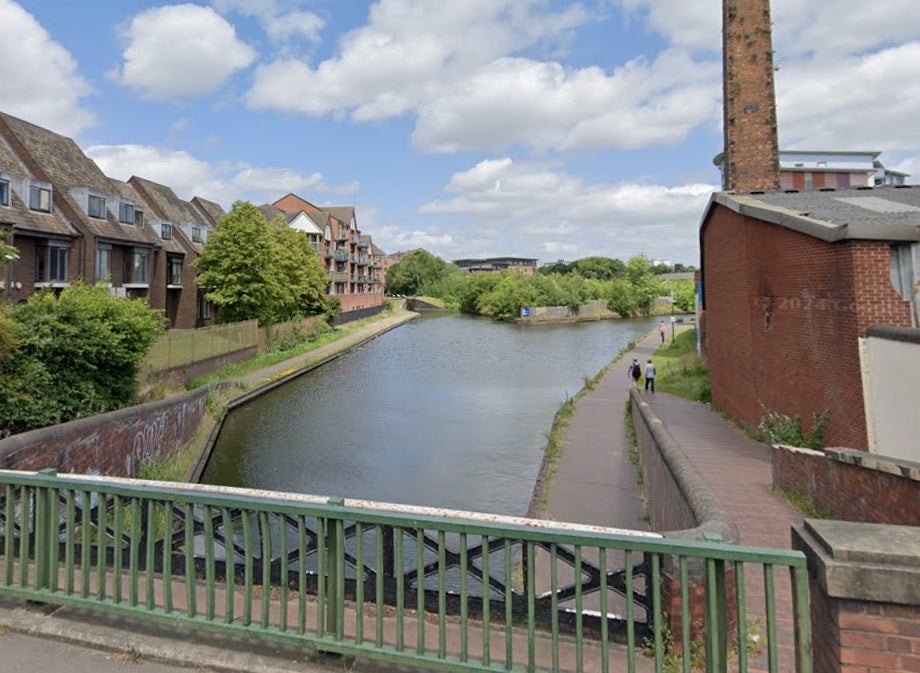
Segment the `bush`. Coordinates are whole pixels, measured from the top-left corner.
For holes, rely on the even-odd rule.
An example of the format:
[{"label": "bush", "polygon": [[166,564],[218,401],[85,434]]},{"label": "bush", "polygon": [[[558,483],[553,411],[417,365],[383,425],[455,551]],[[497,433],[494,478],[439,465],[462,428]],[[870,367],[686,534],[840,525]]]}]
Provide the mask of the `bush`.
[{"label": "bush", "polygon": [[138,389],[137,377],[139,365],[155,339],[165,328],[165,321],[160,312],[152,311],[144,300],[118,298],[110,295],[106,288],[75,283],[57,295],[49,290],[35,294],[24,305],[7,308],[7,318],[11,321],[15,346],[0,357],[0,434],[10,434],[114,410],[133,403]]}]

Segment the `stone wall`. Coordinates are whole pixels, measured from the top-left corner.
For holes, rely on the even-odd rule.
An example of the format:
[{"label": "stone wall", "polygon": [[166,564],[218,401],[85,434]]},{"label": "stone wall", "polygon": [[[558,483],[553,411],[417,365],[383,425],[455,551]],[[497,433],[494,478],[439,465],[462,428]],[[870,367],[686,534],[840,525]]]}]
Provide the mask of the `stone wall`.
[{"label": "stone wall", "polygon": [[884,524],[920,526],[920,464],[843,448],[828,449],[816,451],[776,445],[773,456],[773,484],[787,492],[802,495],[814,503],[824,516],[840,520]]},{"label": "stone wall", "polygon": [[193,439],[205,414],[208,388],[201,388],[165,399],[19,434],[0,441],[0,469],[36,471],[46,468],[56,468],[59,472],[128,477],[137,477],[138,469],[154,460],[172,457]]}]

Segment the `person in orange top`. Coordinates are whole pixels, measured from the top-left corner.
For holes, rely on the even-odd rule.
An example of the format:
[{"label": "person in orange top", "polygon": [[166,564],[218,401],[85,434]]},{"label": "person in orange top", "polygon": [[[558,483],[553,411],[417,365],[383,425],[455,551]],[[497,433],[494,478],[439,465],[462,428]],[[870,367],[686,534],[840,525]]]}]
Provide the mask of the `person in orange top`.
[{"label": "person in orange top", "polygon": [[662,345],[665,341],[666,327],[665,321],[662,319],[659,323],[658,328],[660,335]]}]

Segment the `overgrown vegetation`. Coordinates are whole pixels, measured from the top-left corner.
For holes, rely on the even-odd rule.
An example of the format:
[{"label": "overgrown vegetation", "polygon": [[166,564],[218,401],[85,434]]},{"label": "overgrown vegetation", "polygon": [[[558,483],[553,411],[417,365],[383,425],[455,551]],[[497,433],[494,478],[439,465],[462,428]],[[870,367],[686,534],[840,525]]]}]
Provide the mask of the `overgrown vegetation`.
[{"label": "overgrown vegetation", "polygon": [[674,341],[668,341],[657,349],[653,357],[656,368],[655,386],[660,391],[709,404],[711,401],[711,389],[708,369],[696,350],[696,329],[682,329],[676,333]]},{"label": "overgrown vegetation", "polygon": [[823,448],[824,432],[828,417],[827,411],[812,414],[811,428],[806,430],[803,419],[799,416],[789,416],[769,409],[761,402],[761,417],[756,429],[759,434],[761,440],[771,444],[782,444],[791,446],[815,449]]},{"label": "overgrown vegetation", "polygon": [[531,277],[515,271],[462,273],[458,268],[420,249],[410,254],[387,271],[388,292],[409,295],[426,295],[442,299],[446,305],[469,314],[487,315],[497,319],[517,318],[524,306],[564,306],[574,309],[596,299],[606,301],[609,309],[623,316],[640,316],[671,309],[670,305],[659,305],[658,297],[672,297],[676,310],[687,313],[694,309],[695,296],[692,281],[663,281],[644,255],[636,255],[625,263],[618,259],[590,257],[571,263],[558,263],[540,269]]},{"label": "overgrown vegetation", "polygon": [[[685,670],[698,671],[706,670],[706,649],[703,643],[691,640],[686,654],[680,652],[675,645],[673,635],[668,627],[664,627],[662,634],[662,649],[663,653],[662,670],[666,673],[680,673]],[[762,649],[761,623],[756,618],[748,618],[745,623],[744,646],[747,657],[757,656]],[[739,648],[737,640],[729,637],[727,651],[729,661],[737,661]],[[655,641],[649,637],[642,642],[642,652],[646,657],[655,657]],[[685,666],[686,658],[689,666]]]},{"label": "overgrown vegetation", "polygon": [[104,286],[91,286],[77,282],[65,288],[58,294],[50,290],[35,293],[22,305],[9,305],[0,309],[0,437],[115,410],[134,403],[138,388],[138,368],[156,337],[164,331],[166,322],[161,313],[150,309],[145,300],[113,297]]},{"label": "overgrown vegetation", "polygon": [[788,491],[774,485],[772,489],[775,494],[781,497],[794,508],[809,518],[828,518],[828,516],[821,508],[815,500],[807,495]]}]

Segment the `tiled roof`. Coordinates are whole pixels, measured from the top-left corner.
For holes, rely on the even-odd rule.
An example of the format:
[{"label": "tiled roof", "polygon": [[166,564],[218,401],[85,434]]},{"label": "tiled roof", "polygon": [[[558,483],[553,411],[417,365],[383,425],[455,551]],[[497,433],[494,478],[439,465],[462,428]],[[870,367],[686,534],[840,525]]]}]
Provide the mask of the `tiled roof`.
[{"label": "tiled roof", "polygon": [[153,214],[145,200],[142,196],[131,184],[115,179],[110,179],[113,187],[119,195],[132,201],[144,212],[144,228],[148,230],[152,235],[158,238],[161,245],[167,251],[173,253],[185,254],[186,250],[179,241],[174,238],[170,239],[163,239],[151,224],[150,221]]},{"label": "tiled roof", "polygon": [[45,213],[30,210],[15,192],[11,192],[10,205],[6,207],[0,206],[0,224],[12,224],[19,230],[38,233],[44,236],[57,236],[70,238],[80,235],[73,227],[67,224],[57,211]]},{"label": "tiled roof", "polygon": [[332,207],[324,207],[323,210],[327,212],[337,219],[345,224],[345,225],[350,227],[354,220],[357,227],[354,207],[342,206],[334,206]]},{"label": "tiled roof", "polygon": [[223,209],[218,203],[196,196],[191,199],[192,206],[197,207],[205,216],[211,226],[216,226],[225,213]]},{"label": "tiled roof", "polygon": [[1,112],[0,117],[8,126],[30,157],[49,177],[54,187],[54,201],[63,200],[80,219],[79,225],[95,236],[118,242],[140,243],[150,245],[158,245],[158,239],[150,232],[132,225],[122,225],[107,211],[105,219],[89,217],[76,202],[69,191],[74,189],[89,188],[108,195],[115,193],[109,180],[94,162],[82,152],[73,140]]},{"label": "tiled roof", "polygon": [[381,250],[377,245],[371,242],[370,250],[372,255],[377,256],[386,256],[386,253]]},{"label": "tiled roof", "polygon": [[258,208],[265,218],[266,222],[270,222],[280,215],[288,222],[294,217],[296,217],[296,213],[292,214],[289,214],[270,204],[264,204],[258,207]]},{"label": "tiled roof", "polygon": [[920,241],[920,186],[886,186],[860,189],[759,192],[739,194],[725,192],[714,194],[711,203],[719,203],[739,213],[777,224],[829,241],[850,239],[873,240]]}]

